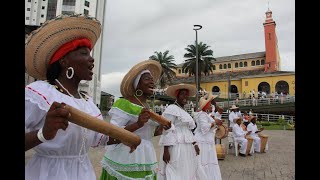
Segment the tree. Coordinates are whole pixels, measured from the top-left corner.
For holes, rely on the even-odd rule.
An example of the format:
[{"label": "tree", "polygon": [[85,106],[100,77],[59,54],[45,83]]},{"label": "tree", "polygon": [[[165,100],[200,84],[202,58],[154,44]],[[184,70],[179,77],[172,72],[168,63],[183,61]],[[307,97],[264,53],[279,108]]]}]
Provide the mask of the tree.
[{"label": "tree", "polygon": [[174,56],[172,55],[167,55],[169,54],[169,50],[166,50],[164,53],[155,51],[155,55],[150,56],[149,59],[157,61],[161,64],[162,68],[162,72],[159,80],[161,88],[164,88],[166,84],[167,81],[171,81],[174,76],[175,78],[176,73],[171,69],[176,69],[176,64],[171,61],[174,61]]},{"label": "tree", "polygon": [[[201,77],[201,73],[203,72],[205,76],[210,74],[211,71],[212,73],[212,68],[213,66],[212,61],[213,61],[217,60],[213,57],[213,51],[208,47],[211,47],[206,44],[201,42],[198,45],[198,53],[199,57],[198,64],[198,76],[199,78],[198,85],[196,86],[200,87]],[[184,58],[187,58],[184,63],[182,67],[182,71],[190,73],[189,74],[189,76],[197,74],[196,73],[196,43],[193,45],[189,45],[184,49],[189,52],[185,54],[184,53]],[[196,75],[195,78],[195,83],[197,83],[196,80]]]}]

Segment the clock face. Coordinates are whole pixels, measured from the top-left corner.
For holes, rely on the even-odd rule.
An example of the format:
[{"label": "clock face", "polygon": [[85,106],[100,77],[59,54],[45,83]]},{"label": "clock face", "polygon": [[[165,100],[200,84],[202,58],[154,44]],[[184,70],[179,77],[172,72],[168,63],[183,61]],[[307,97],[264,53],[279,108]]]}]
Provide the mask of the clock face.
[{"label": "clock face", "polygon": [[272,15],[269,13],[267,13],[267,17],[270,17]]}]

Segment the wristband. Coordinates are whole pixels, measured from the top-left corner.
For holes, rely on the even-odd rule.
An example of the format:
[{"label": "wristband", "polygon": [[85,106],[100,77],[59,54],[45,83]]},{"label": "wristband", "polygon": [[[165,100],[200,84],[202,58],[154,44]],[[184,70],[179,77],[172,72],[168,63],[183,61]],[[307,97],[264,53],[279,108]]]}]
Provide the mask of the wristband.
[{"label": "wristband", "polygon": [[49,141],[45,139],[43,135],[42,128],[40,129],[39,130],[37,134],[38,139],[42,142],[46,142]]}]

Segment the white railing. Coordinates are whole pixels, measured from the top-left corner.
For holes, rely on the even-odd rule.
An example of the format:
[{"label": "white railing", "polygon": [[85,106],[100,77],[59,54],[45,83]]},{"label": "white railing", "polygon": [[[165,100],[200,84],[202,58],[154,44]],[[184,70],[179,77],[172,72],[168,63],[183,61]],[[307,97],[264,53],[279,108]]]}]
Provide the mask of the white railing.
[{"label": "white railing", "polygon": [[[284,115],[270,114],[253,113],[252,115],[257,117],[257,121],[278,121],[278,119],[283,118],[285,121],[293,123],[291,122],[295,121],[295,116]],[[193,116],[194,110],[194,105],[192,104],[188,104],[183,108],[192,116]],[[166,106],[156,106],[158,105],[154,106],[153,111],[160,114],[165,110]],[[228,112],[223,112],[222,117],[222,119],[228,120],[229,119],[228,116],[229,116]]]},{"label": "white railing", "polygon": [[[259,106],[277,104],[294,103],[295,101],[295,96],[283,96],[285,97],[275,98],[265,98],[255,99],[251,99],[235,100],[229,101],[229,107],[233,106],[231,105],[244,106]],[[228,102],[226,101],[222,102],[216,102],[217,105],[223,108],[227,108],[228,106]]]}]

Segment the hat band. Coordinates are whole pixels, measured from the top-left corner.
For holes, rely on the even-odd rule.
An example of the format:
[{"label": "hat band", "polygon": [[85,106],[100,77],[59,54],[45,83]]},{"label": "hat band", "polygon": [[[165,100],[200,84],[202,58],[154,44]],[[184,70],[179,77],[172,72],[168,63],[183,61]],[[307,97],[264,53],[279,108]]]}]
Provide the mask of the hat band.
[{"label": "hat band", "polygon": [[64,56],[71,51],[72,51],[79,47],[87,47],[91,50],[92,49],[92,45],[89,39],[85,38],[81,38],[83,39],[76,39],[67,43],[66,43],[59,48],[54,54],[52,58],[49,63],[50,64],[52,64],[63,57]]}]

